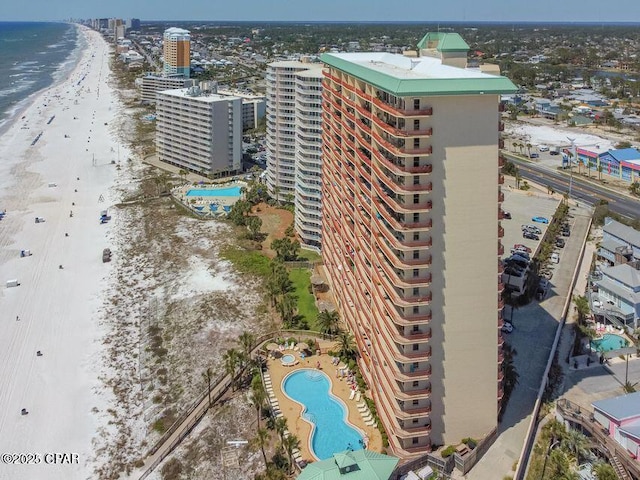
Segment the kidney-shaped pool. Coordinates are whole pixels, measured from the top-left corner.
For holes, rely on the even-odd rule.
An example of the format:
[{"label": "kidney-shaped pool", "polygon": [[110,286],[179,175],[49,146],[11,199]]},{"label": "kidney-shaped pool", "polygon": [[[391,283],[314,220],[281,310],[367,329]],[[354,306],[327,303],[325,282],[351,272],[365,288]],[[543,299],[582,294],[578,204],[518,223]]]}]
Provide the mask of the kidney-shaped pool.
[{"label": "kidney-shaped pool", "polygon": [[330,392],[331,381],[328,376],[319,370],[307,369],[301,369],[287,375],[283,382],[283,390],[288,397],[303,405],[303,417],[313,425],[312,437],[310,443],[312,453],[320,460],[331,458],[334,453],[341,452],[349,449],[358,450],[363,448],[362,434],[347,422],[347,414],[345,405]]}]

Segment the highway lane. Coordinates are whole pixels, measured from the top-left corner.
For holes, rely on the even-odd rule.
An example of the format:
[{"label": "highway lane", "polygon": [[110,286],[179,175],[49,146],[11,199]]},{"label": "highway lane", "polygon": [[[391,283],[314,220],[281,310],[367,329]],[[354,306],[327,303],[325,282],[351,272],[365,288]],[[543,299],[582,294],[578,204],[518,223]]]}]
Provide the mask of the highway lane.
[{"label": "highway lane", "polygon": [[[581,176],[574,173],[571,190],[571,198],[594,206],[601,199],[606,200],[611,211],[631,219],[640,219],[640,199],[634,199],[628,196],[620,194],[584,180]],[[530,180],[544,186],[549,186],[559,193],[567,193],[569,189],[570,177],[568,173],[555,170],[545,166],[522,160],[503,151],[504,156],[518,166],[520,174],[523,179]]]}]

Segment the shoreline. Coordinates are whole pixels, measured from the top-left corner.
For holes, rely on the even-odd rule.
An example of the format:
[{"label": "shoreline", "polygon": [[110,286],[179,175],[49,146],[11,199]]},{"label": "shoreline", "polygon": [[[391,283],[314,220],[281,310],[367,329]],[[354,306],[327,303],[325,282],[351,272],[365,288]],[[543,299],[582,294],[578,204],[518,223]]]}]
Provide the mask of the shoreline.
[{"label": "shoreline", "polygon": [[[59,452],[76,454],[77,463],[61,465],[2,465],[0,479],[93,479],[99,464],[110,460],[99,457],[98,446],[106,440],[100,432],[110,429],[105,411],[113,407],[112,394],[103,381],[103,358],[109,331],[102,321],[105,296],[113,279],[111,265],[102,263],[100,254],[119,233],[117,215],[108,225],[99,225],[99,212],[113,204],[117,195],[114,188],[123,176],[112,162],[119,147],[128,156],[128,146],[121,143],[111,125],[117,124],[121,105],[116,91],[109,85],[111,48],[98,32],[75,25],[78,38],[74,50],[56,73],[57,77],[51,85],[27,97],[28,101],[0,133],[0,154],[5,160],[0,166],[0,208],[8,210],[0,225],[0,269],[4,274],[0,281],[0,310],[3,314],[0,324],[0,378],[4,386],[0,391],[0,450],[4,452],[35,453]],[[4,282],[11,278],[19,279],[20,287],[7,288]],[[32,256],[20,258],[21,249],[31,249]],[[45,223],[34,224],[34,216],[45,217]],[[34,146],[31,141],[40,131],[42,136]],[[29,414],[20,414],[23,407]]]},{"label": "shoreline", "polygon": [[26,97],[10,107],[4,112],[5,118],[0,119],[0,137],[10,129],[14,122],[19,121],[21,117],[36,100],[37,98],[48,90],[54,88],[62,83],[69,78],[81,59],[82,53],[86,47],[85,40],[80,25],[73,23],[68,24],[73,27],[76,35],[76,45],[66,58],[56,67],[56,71],[52,73],[52,79],[50,84],[39,89],[33,92]]}]

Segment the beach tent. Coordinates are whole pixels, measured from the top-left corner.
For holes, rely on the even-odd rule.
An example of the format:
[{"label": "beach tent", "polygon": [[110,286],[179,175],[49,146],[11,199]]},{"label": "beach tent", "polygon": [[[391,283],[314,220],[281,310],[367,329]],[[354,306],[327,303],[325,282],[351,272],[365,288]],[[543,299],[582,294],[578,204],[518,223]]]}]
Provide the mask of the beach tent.
[{"label": "beach tent", "polygon": [[393,457],[367,450],[348,450],[340,453],[335,453],[331,458],[317,462],[310,463],[303,470],[296,480],[389,480],[391,475],[400,459]]}]

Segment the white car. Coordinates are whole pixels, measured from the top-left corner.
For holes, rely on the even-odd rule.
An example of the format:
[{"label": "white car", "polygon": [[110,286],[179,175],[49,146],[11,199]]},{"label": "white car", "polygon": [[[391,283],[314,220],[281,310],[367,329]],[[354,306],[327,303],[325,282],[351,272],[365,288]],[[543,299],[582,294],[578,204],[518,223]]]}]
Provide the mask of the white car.
[{"label": "white car", "polygon": [[593,307],[598,308],[602,308],[602,302],[596,299],[597,300],[593,300],[592,303]]},{"label": "white car", "polygon": [[514,329],[514,328],[512,324],[508,322],[505,322],[501,328],[502,332],[508,333],[512,333]]}]

